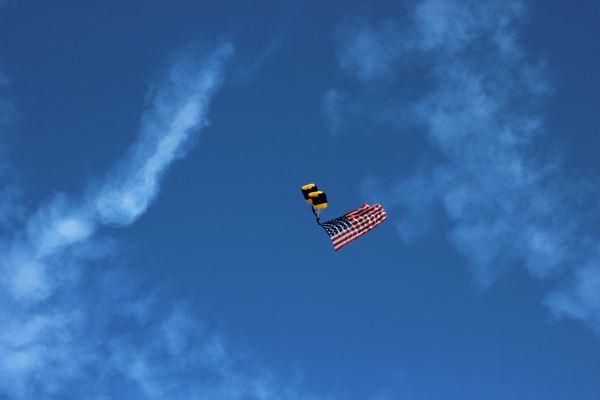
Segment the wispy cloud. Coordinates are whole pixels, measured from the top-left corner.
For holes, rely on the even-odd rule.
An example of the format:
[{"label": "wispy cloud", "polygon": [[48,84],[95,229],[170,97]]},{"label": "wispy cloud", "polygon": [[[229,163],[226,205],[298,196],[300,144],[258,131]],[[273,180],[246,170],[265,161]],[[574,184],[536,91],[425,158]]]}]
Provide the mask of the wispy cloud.
[{"label": "wispy cloud", "polygon": [[275,37],[268,42],[267,46],[263,48],[248,61],[240,63],[235,71],[236,79],[242,83],[247,83],[255,79],[260,72],[271,57],[281,48],[283,40],[279,37]]},{"label": "wispy cloud", "polygon": [[23,228],[0,242],[0,397],[13,399],[50,398],[71,399],[89,398],[182,399],[208,398],[223,399],[287,399],[310,398],[299,393],[299,385],[278,380],[270,371],[229,350],[221,335],[212,331],[181,301],[171,301],[164,293],[167,289],[144,289],[144,284],[119,261],[118,243],[106,236],[104,227],[125,227],[136,221],[149,207],[158,194],[161,178],[176,159],[184,155],[195,135],[206,125],[208,107],[223,78],[224,63],[232,52],[231,44],[223,44],[206,56],[198,58],[187,55],[175,59],[163,81],[159,83],[143,117],[139,137],[127,154],[101,182],[90,186],[80,198],[60,195],[43,205],[27,219]]},{"label": "wispy cloud", "polygon": [[[129,155],[110,175],[104,184],[92,192],[91,198],[94,204],[99,220],[103,223],[122,225],[130,224],[146,210],[157,194],[160,178],[172,161],[182,156],[195,132],[204,127],[207,122],[206,115],[210,99],[220,84],[220,72],[222,63],[232,52],[230,45],[224,45],[209,58],[202,60],[193,60],[188,56],[177,61],[172,67],[164,82],[160,86],[143,118],[140,138],[130,150]],[[198,76],[198,69],[205,73]]]},{"label": "wispy cloud", "polygon": [[362,82],[371,82],[375,80],[392,78],[396,75],[397,65],[406,50],[413,46],[411,41],[398,36],[400,29],[397,24],[389,22],[375,26],[359,20],[348,20],[341,24],[336,31],[335,37],[338,49],[337,53],[339,66],[344,72]]},{"label": "wispy cloud", "polygon": [[[436,208],[442,210],[451,224],[448,240],[469,259],[478,282],[485,287],[508,268],[522,264],[534,277],[563,280],[558,292],[550,294],[546,303],[556,315],[563,315],[587,321],[593,328],[600,328],[600,260],[597,255],[597,238],[585,225],[579,204],[583,190],[561,174],[562,161],[555,152],[538,150],[544,143],[543,101],[552,91],[543,63],[531,57],[519,43],[519,31],[527,10],[520,1],[489,1],[485,2],[425,0],[415,6],[407,23],[391,25],[356,25],[353,33],[347,26],[339,58],[340,68],[371,88],[377,79],[395,79],[395,83],[402,83],[403,60],[409,59],[420,68],[427,90],[417,101],[405,102],[398,113],[409,113],[426,133],[435,161],[418,169],[413,177],[404,177],[392,188],[381,188],[391,206],[397,208],[399,232],[404,240],[413,240],[426,232]],[[331,119],[339,121],[347,116],[330,106]],[[367,56],[364,60],[356,55],[364,52]]]},{"label": "wispy cloud", "polygon": [[[200,60],[181,58],[173,63],[165,80],[160,85],[142,118],[142,125],[139,137],[126,156],[99,186],[92,187],[79,199],[72,199],[62,194],[42,207],[29,219],[25,231],[15,237],[3,260],[6,268],[4,283],[12,293],[22,293],[22,297],[43,299],[52,293],[52,284],[45,275],[46,264],[74,246],[88,240],[104,225],[126,226],[132,223],[144,213],[157,194],[161,177],[172,162],[182,155],[193,136],[205,125],[208,105],[221,80],[222,64],[232,51],[231,45],[223,45],[211,55]],[[25,273],[31,279],[22,279]]]}]

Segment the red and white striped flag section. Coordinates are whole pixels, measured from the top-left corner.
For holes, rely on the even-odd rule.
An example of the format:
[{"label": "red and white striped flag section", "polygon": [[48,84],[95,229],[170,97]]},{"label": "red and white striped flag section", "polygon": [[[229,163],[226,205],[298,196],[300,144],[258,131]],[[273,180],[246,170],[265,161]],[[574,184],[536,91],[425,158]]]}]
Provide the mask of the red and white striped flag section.
[{"label": "red and white striped flag section", "polygon": [[384,221],[388,216],[380,204],[370,205],[364,204],[359,208],[349,212],[340,217],[334,219],[321,224],[329,236],[333,243],[334,249],[338,250],[355,239],[363,235],[377,226]]}]

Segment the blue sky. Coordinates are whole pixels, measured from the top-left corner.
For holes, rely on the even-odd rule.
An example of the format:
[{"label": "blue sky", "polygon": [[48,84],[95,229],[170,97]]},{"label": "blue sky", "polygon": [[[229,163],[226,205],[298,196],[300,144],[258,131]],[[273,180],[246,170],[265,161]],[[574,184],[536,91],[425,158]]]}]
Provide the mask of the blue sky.
[{"label": "blue sky", "polygon": [[[492,399],[598,399],[600,395],[600,278],[597,114],[600,56],[597,40],[600,7],[592,2],[491,1],[339,2],[133,2],[41,2],[0,0],[0,399],[332,399],[339,400]],[[324,217],[335,217],[366,202],[381,202],[391,217],[378,228],[336,254],[298,193],[300,185],[315,180],[329,194],[330,206]]]}]

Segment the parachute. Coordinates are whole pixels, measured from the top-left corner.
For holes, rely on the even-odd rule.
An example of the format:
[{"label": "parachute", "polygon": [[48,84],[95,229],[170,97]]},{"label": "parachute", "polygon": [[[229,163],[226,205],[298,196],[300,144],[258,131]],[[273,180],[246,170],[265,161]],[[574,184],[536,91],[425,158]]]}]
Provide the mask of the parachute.
[{"label": "parachute", "polygon": [[387,214],[380,204],[371,205],[367,204],[363,204],[360,208],[350,211],[339,217],[322,223],[320,220],[320,213],[327,208],[328,204],[327,197],[324,191],[319,190],[314,182],[304,185],[300,187],[304,198],[311,208],[316,220],[317,224],[323,228],[330,238],[336,251],[377,226],[387,219]]},{"label": "parachute", "polygon": [[320,212],[326,208],[327,208],[327,196],[323,191],[319,191],[317,187],[314,183],[309,183],[309,184],[302,186],[301,189],[303,195],[307,203],[311,205],[311,209],[315,217],[318,224],[320,224]]}]

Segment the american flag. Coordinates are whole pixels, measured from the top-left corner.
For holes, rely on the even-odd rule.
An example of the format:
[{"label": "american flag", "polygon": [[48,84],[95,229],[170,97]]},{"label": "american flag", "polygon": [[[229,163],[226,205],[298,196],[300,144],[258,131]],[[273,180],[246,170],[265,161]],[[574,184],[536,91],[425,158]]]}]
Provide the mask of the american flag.
[{"label": "american flag", "polygon": [[321,224],[329,236],[333,243],[334,249],[338,250],[355,239],[363,235],[377,226],[387,218],[387,215],[380,204],[370,205],[364,204],[359,208],[349,212],[340,217],[334,219]]}]

